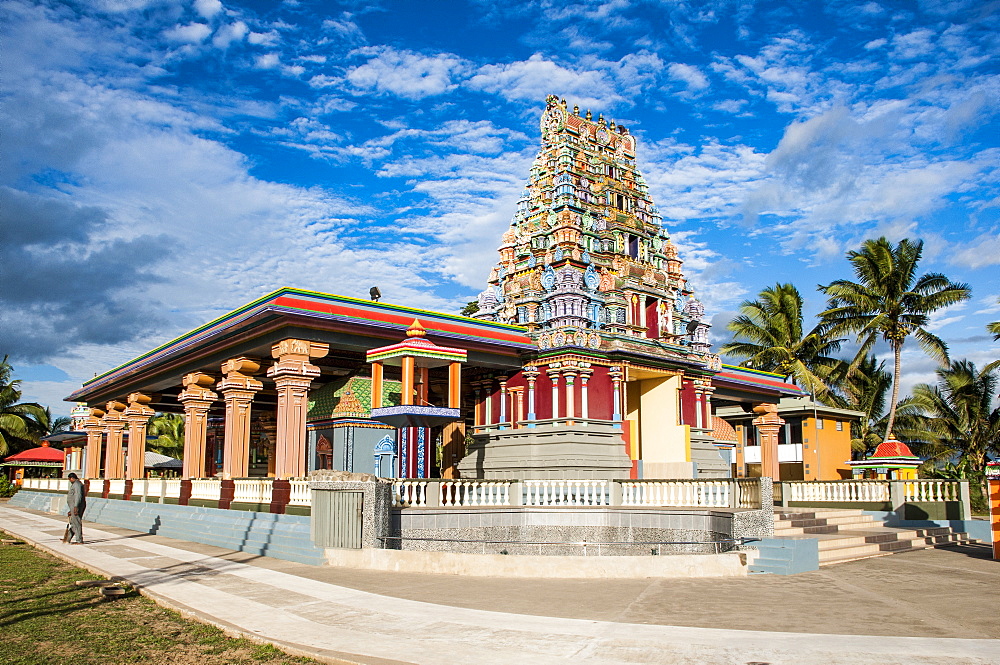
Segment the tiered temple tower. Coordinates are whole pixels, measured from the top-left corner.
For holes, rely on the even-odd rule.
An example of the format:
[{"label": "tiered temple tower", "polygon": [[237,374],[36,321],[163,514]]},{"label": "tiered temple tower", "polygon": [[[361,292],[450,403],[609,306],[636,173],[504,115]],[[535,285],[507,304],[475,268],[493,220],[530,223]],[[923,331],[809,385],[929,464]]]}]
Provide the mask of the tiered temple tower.
[{"label": "tiered temple tower", "polygon": [[682,263],[635,163],[636,141],[626,128],[599,116],[595,122],[588,110],[583,116],[577,107],[568,112],[566,102],[550,95],[541,122],[541,149],[532,166],[529,181],[499,249],[499,261],[490,273],[488,288],[480,294],[478,318],[527,326],[542,349],[571,346],[600,349],[610,337],[635,337],[659,340],[664,350],[686,357],[708,353],[708,328],[701,303],[695,299],[682,270]]},{"label": "tiered temple tower", "polygon": [[567,107],[566,101],[549,95],[541,121],[541,145],[509,229],[503,234],[497,262],[479,299],[478,319],[525,326],[538,347],[516,375],[485,375],[474,384],[476,409],[474,444],[458,468],[464,477],[513,477],[544,478],[728,476],[730,471],[712,442],[710,409],[711,377],[721,366],[718,356],[711,354],[705,312],[682,272],[682,263],[635,163],[636,141],[624,126]]}]

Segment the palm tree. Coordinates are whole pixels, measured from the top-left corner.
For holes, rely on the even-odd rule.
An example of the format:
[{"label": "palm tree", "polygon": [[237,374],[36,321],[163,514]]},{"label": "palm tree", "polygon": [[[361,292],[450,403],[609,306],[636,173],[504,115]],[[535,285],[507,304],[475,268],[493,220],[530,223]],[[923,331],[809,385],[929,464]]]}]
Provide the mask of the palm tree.
[{"label": "palm tree", "polygon": [[184,439],[184,416],[177,414],[160,413],[155,415],[150,421],[148,428],[149,435],[157,438],[146,446],[151,451],[179,459],[183,459]]},{"label": "palm tree", "polygon": [[922,254],[923,242],[904,239],[895,246],[884,237],[873,240],[866,240],[859,251],[849,251],[846,256],[852,264],[857,281],[837,280],[826,286],[818,286],[829,298],[827,309],[820,314],[822,329],[832,336],[855,334],[861,346],[852,369],[869,353],[879,338],[888,343],[894,354],[893,381],[886,435],[890,436],[895,421],[898,398],[902,348],[907,337],[913,335],[922,349],[940,362],[948,362],[947,345],[926,328],[931,313],[970,298],[970,290],[967,284],[952,282],[940,273],[929,273],[916,277],[917,269]]},{"label": "palm tree", "polygon": [[793,284],[776,284],[763,289],[755,300],[744,301],[739,308],[740,314],[729,323],[728,329],[734,333],[734,341],[725,344],[721,350],[722,354],[745,359],[740,366],[779,373],[794,379],[796,383],[822,398],[829,398],[831,394],[830,376],[843,362],[829,355],[839,350],[840,342],[816,328],[804,335],[802,308],[804,299]]},{"label": "palm tree", "polygon": [[45,434],[48,435],[69,431],[72,424],[72,418],[65,416],[60,416],[53,418],[50,407],[45,407],[45,420],[44,424]]},{"label": "palm tree", "polygon": [[918,384],[913,391],[913,401],[925,417],[929,453],[932,459],[951,461],[958,456],[957,466],[968,469],[968,476],[982,484],[989,453],[1000,453],[1000,406],[994,407],[993,398],[998,388],[998,378],[989,367],[979,371],[971,361],[961,360],[937,370],[938,385]]},{"label": "palm tree", "polygon": [[45,409],[37,403],[21,403],[20,379],[12,379],[13,369],[6,354],[0,364],[0,456],[5,456],[11,452],[26,449],[38,444],[39,437],[44,434],[48,420]]}]

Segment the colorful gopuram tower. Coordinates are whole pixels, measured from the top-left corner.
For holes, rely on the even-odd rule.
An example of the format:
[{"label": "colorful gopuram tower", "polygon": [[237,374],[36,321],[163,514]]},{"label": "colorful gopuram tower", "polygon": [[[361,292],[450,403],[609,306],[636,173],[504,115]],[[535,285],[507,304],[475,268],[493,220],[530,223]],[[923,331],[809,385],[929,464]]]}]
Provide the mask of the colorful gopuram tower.
[{"label": "colorful gopuram tower", "polygon": [[488,288],[480,294],[477,318],[528,326],[542,349],[566,346],[602,349],[608,339],[635,337],[660,341],[665,351],[685,358],[708,353],[708,325],[704,320],[704,310],[682,274],[682,263],[635,163],[636,141],[627,129],[599,116],[595,122],[589,111],[581,117],[578,107],[568,112],[565,101],[550,95],[541,123],[541,146],[508,231],[502,237],[497,265],[491,271]]},{"label": "colorful gopuram tower", "polygon": [[[636,141],[624,126],[567,107],[566,101],[549,95],[541,121],[541,146],[509,229],[502,235],[498,260],[480,297],[477,318],[527,327],[538,349],[517,375],[488,378],[479,383],[475,441],[471,454],[459,466],[465,476],[598,477],[602,463],[610,472],[642,477],[723,476],[730,472],[711,442],[711,377],[721,366],[718,356],[711,355],[705,313],[682,272],[682,263],[635,163]],[[632,471],[622,471],[615,459],[617,445]],[[610,437],[594,448],[600,430]]]}]

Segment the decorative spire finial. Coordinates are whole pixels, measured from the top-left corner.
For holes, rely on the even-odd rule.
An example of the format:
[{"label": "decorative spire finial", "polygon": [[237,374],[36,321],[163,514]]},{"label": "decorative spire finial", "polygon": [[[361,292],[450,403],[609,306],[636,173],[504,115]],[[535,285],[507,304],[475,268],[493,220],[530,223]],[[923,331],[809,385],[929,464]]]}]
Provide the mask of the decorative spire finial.
[{"label": "decorative spire finial", "polygon": [[413,323],[409,327],[406,333],[408,337],[425,337],[426,333],[425,328],[421,324],[418,319],[414,319]]}]

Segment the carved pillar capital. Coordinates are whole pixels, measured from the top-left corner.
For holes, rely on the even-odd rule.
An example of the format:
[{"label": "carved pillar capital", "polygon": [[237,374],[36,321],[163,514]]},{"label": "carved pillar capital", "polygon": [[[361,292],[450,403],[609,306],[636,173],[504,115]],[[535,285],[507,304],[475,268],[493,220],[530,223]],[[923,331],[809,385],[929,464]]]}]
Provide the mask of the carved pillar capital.
[{"label": "carved pillar capital", "polygon": [[238,357],[227,360],[220,368],[224,376],[217,384],[218,389],[225,394],[229,391],[242,391],[247,392],[254,393],[262,389],[263,383],[251,377],[260,371],[260,362],[246,357]]},{"label": "carved pillar capital", "polygon": [[213,376],[199,372],[194,372],[185,375],[182,380],[183,389],[178,396],[178,400],[187,407],[187,403],[192,402],[203,402],[210,403],[218,398],[217,393],[213,392],[211,388],[216,382]]},{"label": "carved pillar capital", "polygon": [[329,344],[293,338],[287,338],[273,345],[271,351],[273,358],[279,360],[300,360],[306,362],[311,358],[318,358],[325,357],[329,351]]}]

